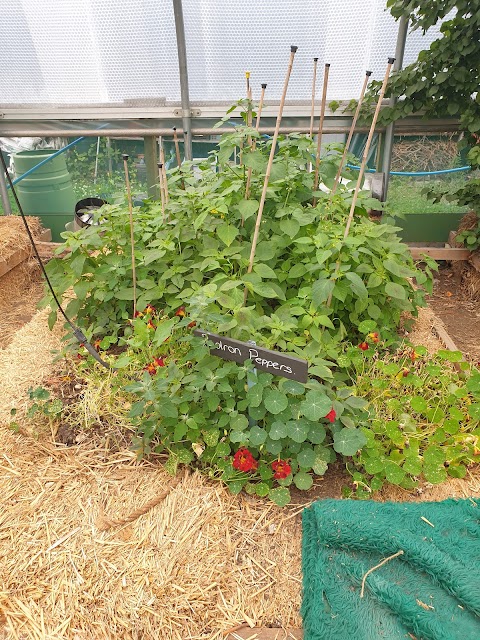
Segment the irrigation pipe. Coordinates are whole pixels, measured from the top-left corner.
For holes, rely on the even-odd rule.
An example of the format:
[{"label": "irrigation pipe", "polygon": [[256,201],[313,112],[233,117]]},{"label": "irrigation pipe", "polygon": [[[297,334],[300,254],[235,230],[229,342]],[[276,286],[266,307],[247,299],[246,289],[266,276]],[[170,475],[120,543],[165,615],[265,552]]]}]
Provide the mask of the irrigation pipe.
[{"label": "irrigation pipe", "polygon": [[[388,58],[388,63],[375,110],[364,150],[362,160],[356,185],[344,234],[343,241],[348,237],[350,228],[352,223],[356,204],[367,161],[369,151],[375,130],[376,124],[386,89],[392,66],[396,58]],[[335,281],[340,268],[340,260],[337,260],[333,279]],[[333,293],[330,293],[327,302],[327,307],[330,307]]]},{"label": "irrigation pipe", "polygon": [[129,155],[123,153],[122,157],[124,162],[124,169],[128,203],[130,227],[131,257],[132,270],[133,288],[133,316],[136,317],[136,273],[135,256],[134,252],[135,248],[133,221],[133,210],[131,190],[129,177],[128,162]]},{"label": "irrigation pipe", "polygon": [[[447,174],[460,172],[464,171],[468,171],[472,169],[472,167],[467,165],[467,166],[460,167],[449,169],[429,171],[410,172],[394,171],[390,171],[389,175],[399,176],[416,177]],[[351,169],[360,171],[361,167],[355,165],[347,164],[346,166]],[[376,173],[376,169],[365,168],[364,172],[372,173]]]},{"label": "irrigation pipe", "polygon": [[331,199],[335,193],[343,168],[356,125],[369,79],[372,73],[371,71],[366,71],[366,73],[360,96],[349,133],[335,178],[333,186],[330,195]]},{"label": "irrigation pipe", "polygon": [[[274,134],[272,140],[272,145],[265,175],[263,188],[257,216],[247,272],[248,273],[252,272],[256,249],[266,196],[272,166],[281,122],[290,77],[293,65],[295,54],[298,48],[297,46],[291,46],[291,52],[283,89],[278,112]],[[245,306],[248,295],[248,290],[245,286],[244,297],[244,304]]]},{"label": "irrigation pipe", "polygon": [[[322,98],[321,109],[317,139],[317,146],[315,166],[314,191],[317,191],[319,180],[319,172],[321,148],[323,127],[325,114],[327,90],[330,64],[326,62],[324,72],[324,78],[322,92]],[[314,196],[313,205],[314,207],[316,204],[316,199]]]}]

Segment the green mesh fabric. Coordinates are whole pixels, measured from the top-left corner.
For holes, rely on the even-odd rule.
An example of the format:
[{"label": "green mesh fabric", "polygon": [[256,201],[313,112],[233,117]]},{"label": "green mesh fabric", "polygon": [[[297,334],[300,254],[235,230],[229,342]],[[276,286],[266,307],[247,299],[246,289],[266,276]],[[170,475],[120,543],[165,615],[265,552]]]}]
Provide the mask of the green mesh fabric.
[{"label": "green mesh fabric", "polygon": [[[480,640],[480,501],[451,499],[442,502],[422,503],[379,503],[371,501],[327,500],[315,503],[303,512],[303,541],[302,545],[303,587],[302,614],[305,640]],[[362,579],[368,570],[400,550],[404,553],[370,574],[366,580],[364,597],[360,598]]]}]

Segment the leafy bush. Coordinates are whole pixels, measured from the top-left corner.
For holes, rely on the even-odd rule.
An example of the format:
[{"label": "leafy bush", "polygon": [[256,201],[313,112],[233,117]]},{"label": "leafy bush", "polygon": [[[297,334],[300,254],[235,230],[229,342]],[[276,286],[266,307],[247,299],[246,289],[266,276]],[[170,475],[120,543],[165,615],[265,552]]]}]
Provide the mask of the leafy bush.
[{"label": "leafy bush", "polygon": [[386,481],[407,489],[415,488],[420,477],[433,484],[445,481],[448,476],[462,478],[467,474],[467,465],[480,461],[480,373],[465,362],[461,365],[462,370],[458,373],[450,363],[463,361],[461,352],[439,351],[435,357],[427,357],[425,347],[414,347],[393,355],[386,353],[379,354],[372,348],[363,352],[351,349],[350,356],[355,368],[353,380],[355,392],[368,400],[371,419],[368,427],[361,428],[367,440],[366,446],[352,458],[352,477],[358,487],[357,496],[367,497],[371,491],[380,489]]},{"label": "leafy bush", "polygon": [[[67,258],[50,262],[48,268],[55,289],[68,298],[72,287],[75,295],[68,303],[67,310],[102,350],[116,343],[127,350],[115,363],[133,403],[130,415],[138,427],[137,448],[140,454],[166,450],[172,470],[179,463],[194,463],[221,477],[234,492],[243,488],[283,504],[289,499],[287,486],[292,482],[302,490],[312,486],[312,473],[323,474],[337,453],[352,457],[367,441],[361,426],[366,426],[365,402],[346,387],[344,340],[361,341],[381,327],[383,337],[393,338],[402,312],[416,313],[417,306],[424,303],[424,291],[413,286],[411,279],[430,289],[430,270],[418,271],[392,225],[372,223],[366,215],[372,199],[362,194],[348,238],[343,237],[352,193],[342,188],[331,201],[323,191],[316,192],[317,206],[312,206],[313,174],[307,171],[313,149],[312,140],[295,134],[279,142],[269,185],[253,273],[247,273],[253,231],[271,141],[259,138],[255,130],[244,127],[222,136],[218,152],[200,167],[199,177],[188,163],[169,174],[170,199],[164,220],[159,203],[134,210],[138,297],[137,309],[147,308],[145,316],[133,318],[133,288],[130,258],[128,212],[122,205],[106,206],[99,213],[100,225],[65,236],[71,253]],[[212,357],[204,340],[192,336],[192,325],[308,359],[310,380],[304,385],[264,373],[255,374],[249,361],[242,366]],[[331,185],[339,156],[332,153],[322,160],[321,179]],[[230,159],[236,147],[243,146],[242,167],[231,163]],[[244,199],[248,167],[252,169],[251,199]],[[247,146],[248,135],[258,138],[255,151]],[[53,310],[49,322],[57,320]],[[124,374],[136,379],[126,382]],[[249,295],[244,305],[244,289]]]}]

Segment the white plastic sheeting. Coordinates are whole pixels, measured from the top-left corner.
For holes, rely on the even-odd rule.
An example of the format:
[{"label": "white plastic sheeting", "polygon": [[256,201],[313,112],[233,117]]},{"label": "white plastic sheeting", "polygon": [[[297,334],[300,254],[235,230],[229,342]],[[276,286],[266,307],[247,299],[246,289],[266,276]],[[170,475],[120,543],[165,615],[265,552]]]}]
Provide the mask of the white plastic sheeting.
[{"label": "white plastic sheeting", "polygon": [[[50,105],[115,104],[160,104],[180,101],[176,44],[172,0],[0,0],[0,41],[4,60],[0,66],[1,104],[46,104]],[[324,62],[331,63],[328,99],[350,99],[358,94],[366,69],[373,69],[375,79],[383,76],[387,58],[395,52],[397,24],[385,9],[385,0],[263,0],[248,2],[237,0],[183,0],[191,101],[195,103],[232,101],[245,93],[244,71],[252,71],[251,81],[258,97],[260,83],[268,82],[268,100],[279,99],[291,44],[299,46],[288,94],[288,100],[309,101],[311,93],[312,58],[319,57],[318,87],[320,92]],[[408,35],[404,64],[411,61],[438,36],[438,29],[433,28],[423,37],[420,30]]]}]

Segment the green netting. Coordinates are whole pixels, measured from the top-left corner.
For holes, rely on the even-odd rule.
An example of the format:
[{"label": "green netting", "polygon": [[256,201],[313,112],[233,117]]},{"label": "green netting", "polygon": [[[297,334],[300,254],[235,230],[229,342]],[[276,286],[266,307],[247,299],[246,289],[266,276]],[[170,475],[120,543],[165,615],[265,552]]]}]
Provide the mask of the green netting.
[{"label": "green netting", "polygon": [[[303,581],[304,589],[302,611],[305,640],[396,640],[412,638],[416,640],[479,640],[480,634],[480,508],[474,500],[452,500],[436,503],[386,503],[328,500],[315,503],[303,513]],[[400,550],[404,553],[372,572],[366,579],[364,598],[360,597],[362,579],[368,570]]]}]

